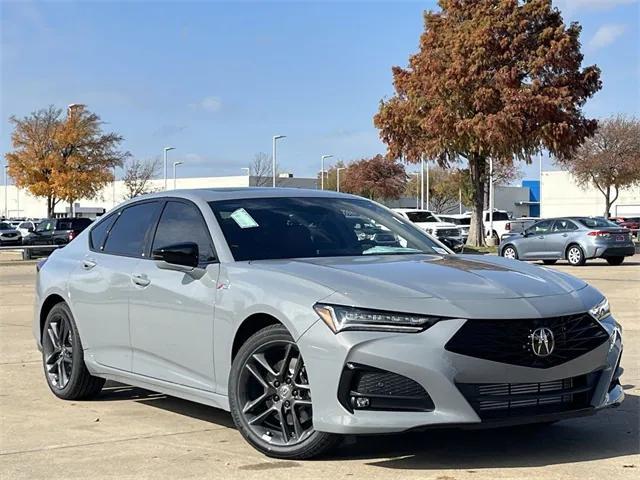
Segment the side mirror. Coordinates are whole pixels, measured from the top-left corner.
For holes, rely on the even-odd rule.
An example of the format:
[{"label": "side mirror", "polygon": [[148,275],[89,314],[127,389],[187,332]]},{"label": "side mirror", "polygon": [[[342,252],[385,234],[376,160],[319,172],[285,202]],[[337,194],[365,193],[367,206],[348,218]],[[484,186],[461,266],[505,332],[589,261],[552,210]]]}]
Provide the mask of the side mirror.
[{"label": "side mirror", "polygon": [[198,266],[199,254],[198,244],[191,242],[174,244],[153,250],[152,255],[152,259],[161,262],[157,264],[159,268],[179,270],[180,271],[190,271]]},{"label": "side mirror", "polygon": [[34,228],[32,227],[28,227],[27,231],[30,233],[33,233],[34,232]]}]

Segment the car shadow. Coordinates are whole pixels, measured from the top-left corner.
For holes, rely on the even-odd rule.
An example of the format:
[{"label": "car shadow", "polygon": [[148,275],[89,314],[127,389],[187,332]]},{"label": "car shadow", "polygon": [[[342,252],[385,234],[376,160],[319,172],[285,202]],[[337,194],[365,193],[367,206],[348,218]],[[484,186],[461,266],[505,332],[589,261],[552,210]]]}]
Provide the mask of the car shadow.
[{"label": "car shadow", "polygon": [[357,459],[367,460],[367,465],[391,469],[427,470],[438,469],[460,469],[471,470],[489,468],[506,468],[540,466],[588,461],[633,455],[640,453],[640,396],[628,394],[622,406],[601,412],[594,416],[564,421],[548,426],[535,425],[485,430],[442,429],[393,435],[347,438],[345,448],[337,449],[331,459]]},{"label": "car shadow", "polygon": [[178,398],[136,387],[111,381],[107,381],[96,401],[118,401],[125,400],[134,401],[149,406],[189,417],[229,428],[235,428],[233,422],[229,413],[223,410],[215,408],[202,404]]},{"label": "car shadow", "polygon": [[[507,468],[553,465],[621,457],[640,453],[640,396],[627,393],[625,401],[620,407],[605,410],[594,416],[563,421],[549,426],[525,426],[483,430],[439,429],[397,434],[366,436],[347,436],[340,446],[317,460],[362,460],[371,466],[390,469],[411,470]],[[222,410],[139,388],[108,381],[98,400],[103,401],[131,400],[152,407],[230,428],[235,428],[230,414]],[[634,385],[624,385],[625,390],[631,390]]]}]

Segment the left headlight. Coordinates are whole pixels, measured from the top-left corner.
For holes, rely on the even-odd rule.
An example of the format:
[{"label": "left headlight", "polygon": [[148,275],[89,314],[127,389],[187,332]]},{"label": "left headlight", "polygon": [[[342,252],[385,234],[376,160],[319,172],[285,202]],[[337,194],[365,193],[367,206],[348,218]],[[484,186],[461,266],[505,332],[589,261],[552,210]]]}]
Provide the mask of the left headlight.
[{"label": "left headlight", "polygon": [[382,311],[336,305],[318,304],[314,305],[314,310],[334,333],[349,330],[415,333],[423,331],[438,322],[440,318],[423,315]]},{"label": "left headlight", "polygon": [[589,314],[596,320],[600,321],[606,318],[611,315],[610,310],[609,303],[606,297],[603,300],[589,310]]}]

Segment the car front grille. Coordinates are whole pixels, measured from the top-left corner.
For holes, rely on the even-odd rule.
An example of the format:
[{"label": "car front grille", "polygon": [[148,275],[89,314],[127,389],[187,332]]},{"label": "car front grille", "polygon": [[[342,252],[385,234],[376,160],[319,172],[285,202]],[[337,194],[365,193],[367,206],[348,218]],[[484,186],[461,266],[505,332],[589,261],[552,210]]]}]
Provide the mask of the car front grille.
[{"label": "car front grille", "polygon": [[557,413],[589,408],[594,389],[600,374],[598,371],[590,374],[574,377],[538,383],[498,383],[482,384],[458,383],[457,387],[482,420]]},{"label": "car front grille", "polygon": [[[468,320],[446,344],[445,349],[451,352],[482,359],[509,364],[537,368],[546,368],[553,367],[574,359],[598,347],[609,339],[606,331],[588,313],[574,315],[537,319],[497,320]],[[543,356],[535,355],[532,337],[535,330],[545,328],[553,334],[553,348],[550,354]]]},{"label": "car front grille", "polygon": [[18,233],[5,233],[0,235],[1,236],[4,238],[10,238],[12,239],[18,237]]},{"label": "car front grille", "polygon": [[450,229],[440,229],[436,230],[436,235],[439,237],[456,237],[460,236],[460,231],[456,228],[452,228]]}]

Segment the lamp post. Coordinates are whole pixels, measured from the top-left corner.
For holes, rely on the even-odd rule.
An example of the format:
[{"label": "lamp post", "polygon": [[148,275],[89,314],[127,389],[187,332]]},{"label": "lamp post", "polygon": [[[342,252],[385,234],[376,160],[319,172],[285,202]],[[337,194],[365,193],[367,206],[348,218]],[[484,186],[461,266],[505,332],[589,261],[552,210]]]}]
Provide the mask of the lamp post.
[{"label": "lamp post", "polygon": [[167,188],[167,152],[176,148],[174,147],[164,147],[164,189],[166,192]]},{"label": "lamp post", "polygon": [[419,209],[419,200],[420,202],[419,195],[420,191],[419,191],[417,183],[418,183],[420,176],[420,172],[414,172],[411,174],[416,176],[416,209]]},{"label": "lamp post", "polygon": [[276,158],[276,141],[279,139],[286,138],[286,136],[284,135],[275,135],[274,137],[273,135],[272,152],[272,187],[275,188],[276,186],[276,166],[277,165]]},{"label": "lamp post", "polygon": [[5,214],[4,212],[5,219],[8,219],[8,165],[4,165],[4,187],[5,187],[4,191],[5,195]]},{"label": "lamp post", "polygon": [[424,155],[425,154],[421,155],[421,172],[420,170],[421,176],[420,174],[421,182],[421,190],[420,209],[424,209],[425,205],[424,190],[424,170],[425,168]]},{"label": "lamp post", "polygon": [[494,202],[493,179],[493,160],[490,156],[489,163],[489,223],[489,234],[491,241],[490,245],[494,245],[493,238],[493,212]]},{"label": "lamp post", "polygon": [[180,165],[184,163],[181,161],[177,161],[173,162],[173,188],[175,191],[176,187],[176,168],[179,164]]},{"label": "lamp post", "polygon": [[345,170],[348,167],[339,167],[336,169],[337,175],[337,192],[340,192],[340,172],[341,170]]},{"label": "lamp post", "polygon": [[333,155],[322,155],[321,158],[321,190],[324,190],[324,171],[325,173],[324,163],[325,159],[333,157]]},{"label": "lamp post", "polygon": [[113,177],[112,188],[113,206],[117,205],[116,204],[116,167],[114,164],[113,171]]}]

